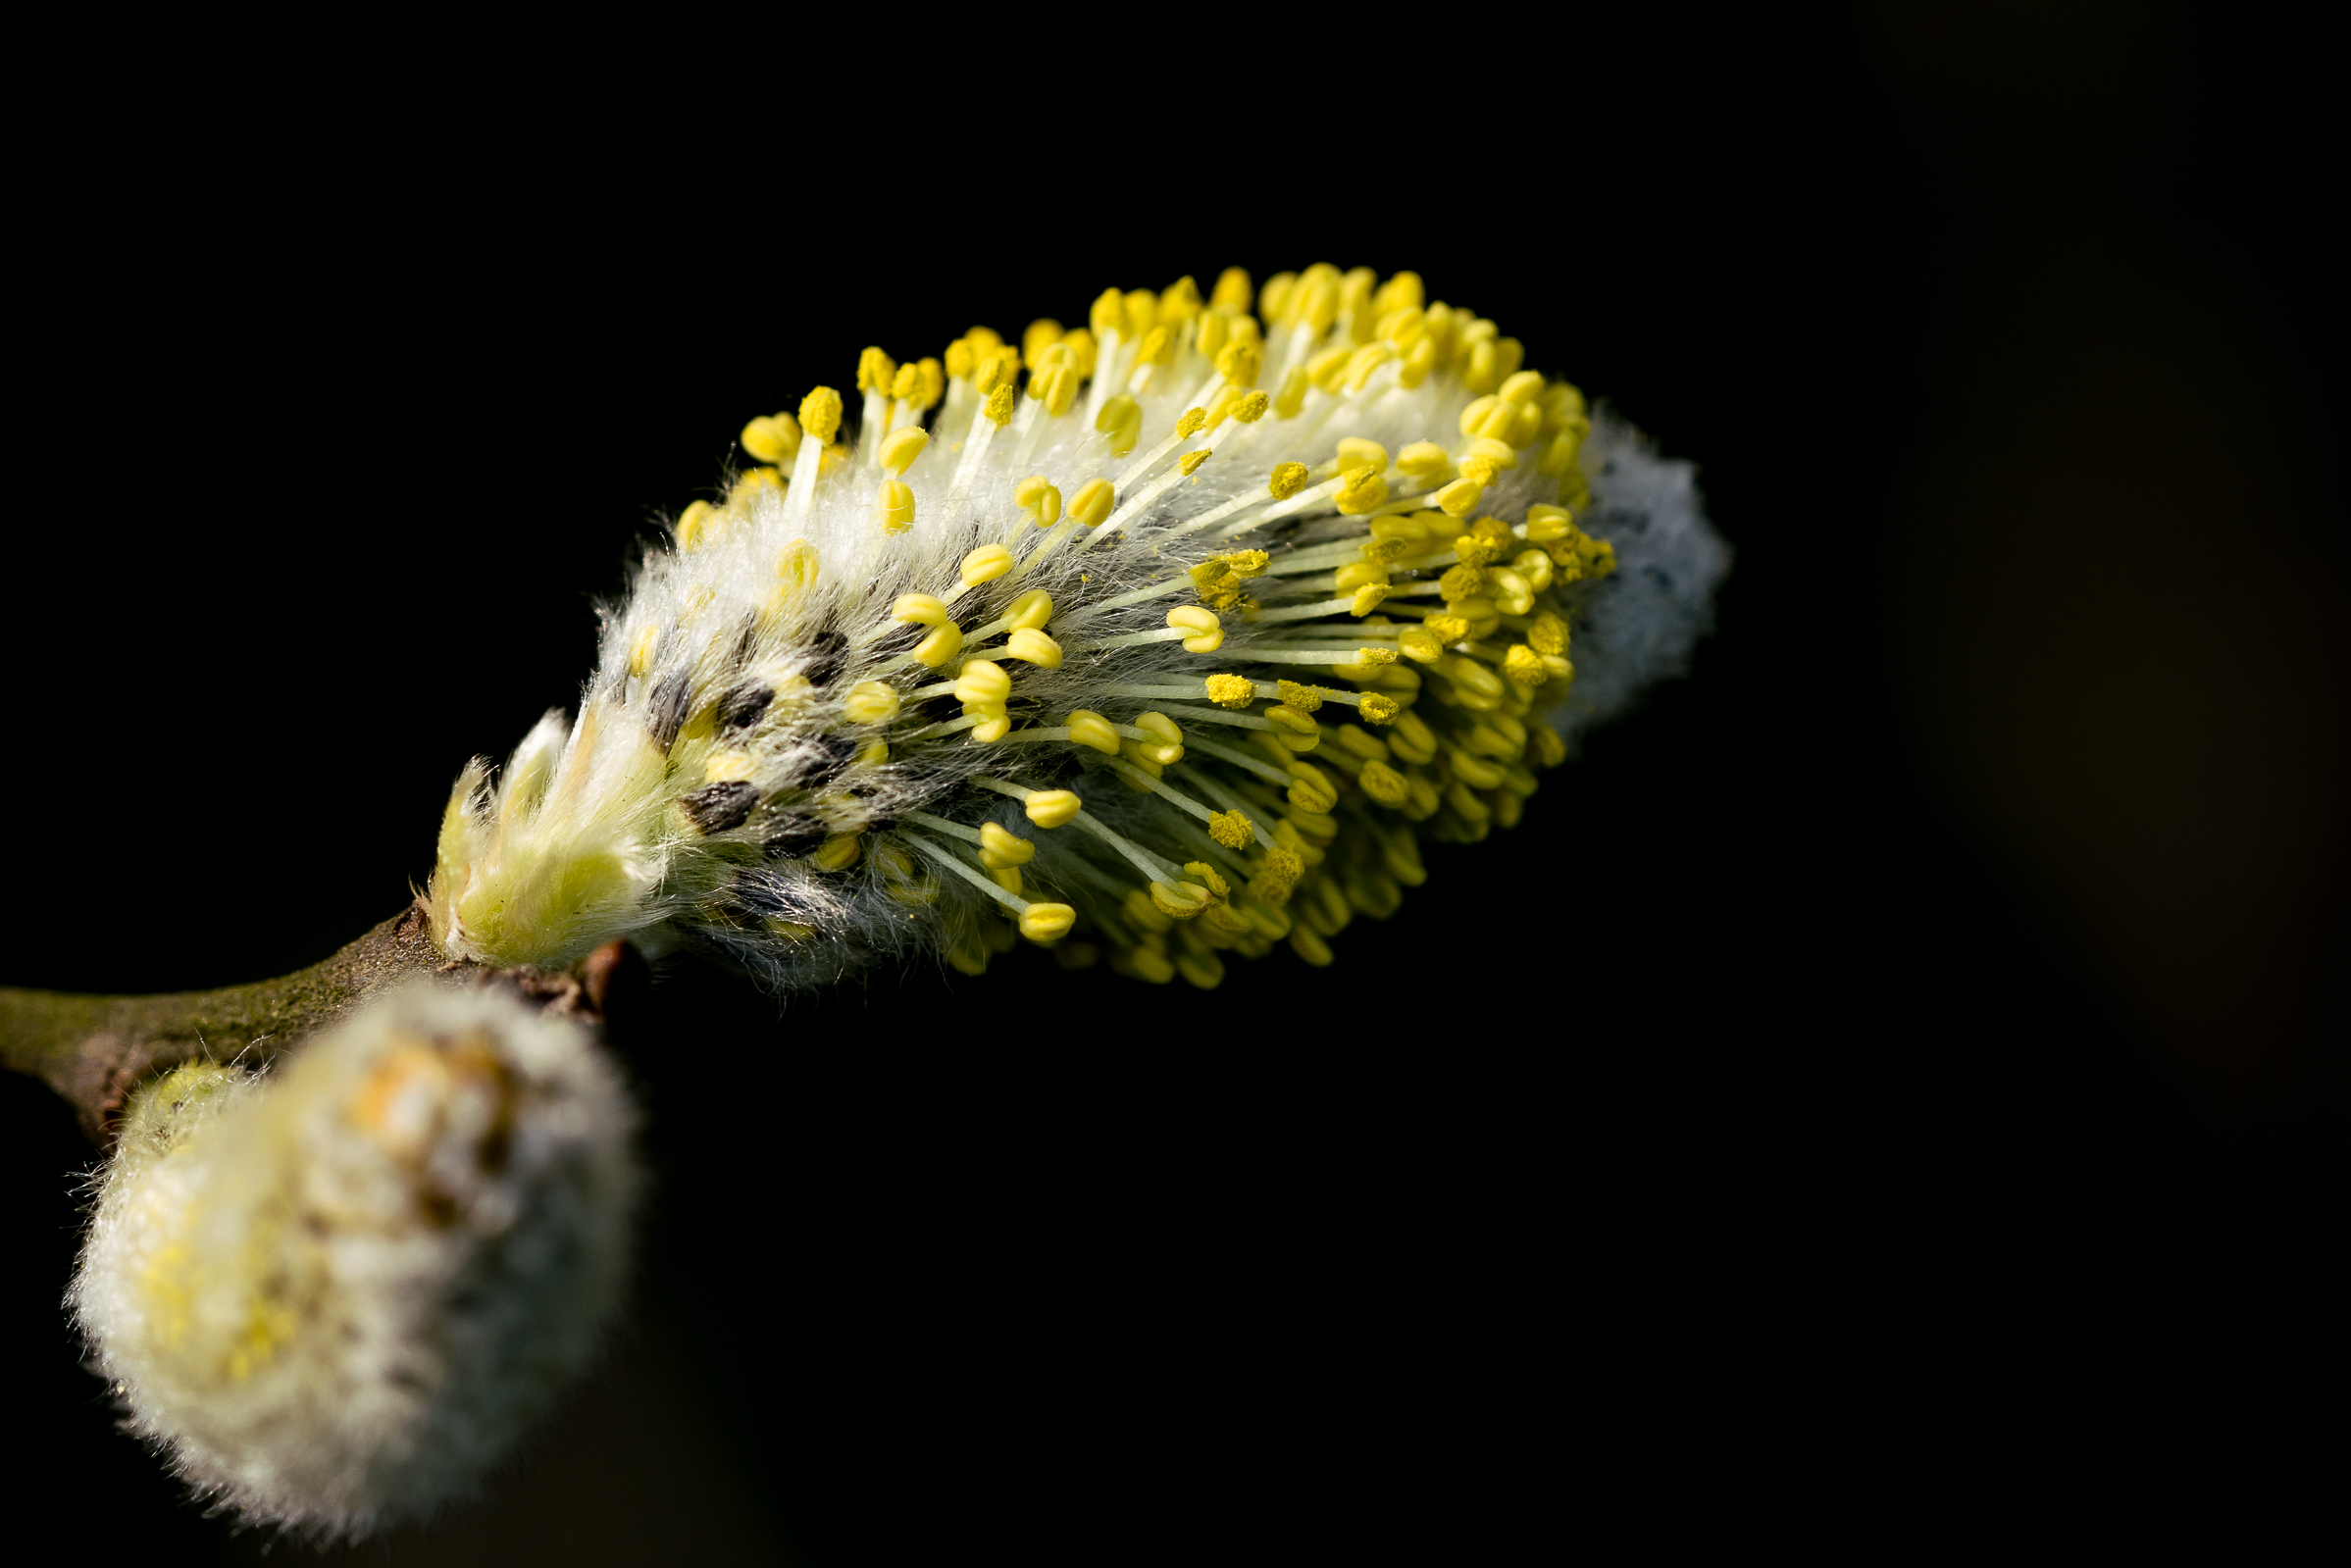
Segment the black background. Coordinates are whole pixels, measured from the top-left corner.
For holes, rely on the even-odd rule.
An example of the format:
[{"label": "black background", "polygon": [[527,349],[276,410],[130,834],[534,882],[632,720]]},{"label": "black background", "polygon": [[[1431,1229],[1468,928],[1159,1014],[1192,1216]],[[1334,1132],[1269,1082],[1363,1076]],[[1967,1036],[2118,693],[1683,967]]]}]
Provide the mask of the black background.
[{"label": "black background", "polygon": [[[1470,33],[1177,33],[1128,56],[1037,20],[992,55],[873,53],[829,23],[704,44],[686,71],[409,61],[379,84],[339,68],[283,92],[161,91],[119,152],[48,120],[18,138],[10,624],[8,983],[121,991],[227,984],[306,964],[400,906],[457,766],[573,698],[635,541],[720,479],[742,420],[849,379],[860,346],[933,354],[969,325],[1079,320],[1096,291],[1330,262],[1412,269],[1699,465],[1711,511],[1739,556],[1695,668],[1549,779],[1518,831],[1430,856],[1431,880],[1391,923],[1356,922],[1322,974],[1277,955],[1204,995],[1012,956],[980,982],[927,971],[779,1005],[709,973],[671,973],[618,1041],[641,1088],[658,1184],[638,1304],[605,1373],[475,1508],[392,1541],[391,1560],[918,1562],[985,1552],[1044,1558],[1506,1555],[1833,1513],[1858,1476],[1900,1476],[1995,1408],[2021,1450],[2218,1391],[2289,1408],[2314,1387],[2296,1327],[2325,1304],[2341,1194],[2346,650],[2339,241],[2324,221],[2318,49],[2251,12],[2070,6],[1796,13],[1730,25],[1687,14]],[[262,1544],[202,1517],[112,1422],[60,1316],[86,1147],[44,1088],[2,1083],[10,1400],[26,1496],[183,1561],[243,1560]],[[2043,1484],[2014,1459],[1977,1507]]]}]

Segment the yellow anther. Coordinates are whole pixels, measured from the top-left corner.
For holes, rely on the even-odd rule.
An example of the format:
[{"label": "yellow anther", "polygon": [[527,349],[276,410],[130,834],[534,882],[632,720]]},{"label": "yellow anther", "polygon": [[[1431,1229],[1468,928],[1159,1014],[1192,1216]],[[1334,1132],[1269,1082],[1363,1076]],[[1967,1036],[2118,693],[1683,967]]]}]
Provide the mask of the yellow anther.
[{"label": "yellow anther", "polygon": [[1378,609],[1395,590],[1386,584],[1372,583],[1356,588],[1350,603],[1350,613],[1356,618],[1366,617]]},{"label": "yellow anther", "polygon": [[1319,734],[1319,725],[1311,714],[1284,703],[1268,707],[1262,715],[1279,729],[1295,734]]},{"label": "yellow anther", "polygon": [[1269,491],[1274,500],[1286,500],[1304,488],[1309,472],[1304,464],[1293,461],[1279,464],[1272,470],[1268,485]]},{"label": "yellow anther", "polygon": [[675,527],[676,547],[682,552],[689,552],[698,547],[717,519],[717,511],[709,502],[697,500],[690,503],[681,512]]},{"label": "yellow anther", "polygon": [[1184,454],[1179,460],[1178,465],[1180,472],[1187,478],[1195,474],[1212,454],[1211,449],[1203,448]]},{"label": "yellow anther", "polygon": [[1201,309],[1201,300],[1196,280],[1187,274],[1160,293],[1157,303],[1157,321],[1163,325],[1174,326],[1190,322]]},{"label": "yellow anther", "polygon": [[960,580],[966,587],[973,587],[1006,575],[1014,568],[1015,560],[1011,551],[1003,544],[988,544],[975,549],[964,556],[960,564]]},{"label": "yellow anther", "polygon": [[881,466],[894,475],[902,475],[927,447],[929,436],[919,425],[907,425],[894,431],[882,441],[878,455]]},{"label": "yellow anther", "polygon": [[1494,559],[1499,552],[1497,542],[1480,531],[1475,531],[1458,535],[1453,542],[1453,548],[1461,565],[1472,568],[1482,568]]},{"label": "yellow anther", "polygon": [[900,596],[894,601],[892,611],[892,618],[900,622],[937,627],[950,620],[950,610],[939,597],[925,593],[909,593]]},{"label": "yellow anther", "polygon": [[1380,365],[1397,356],[1395,350],[1383,342],[1373,341],[1361,345],[1351,355],[1342,379],[1345,385],[1350,391],[1360,390],[1373,373]]},{"label": "yellow anther", "polygon": [[1433,337],[1423,336],[1409,346],[1404,356],[1397,375],[1397,385],[1407,390],[1417,388],[1437,367],[1440,356],[1437,342]]},{"label": "yellow anther", "polygon": [[1528,549],[1520,552],[1512,558],[1511,566],[1530,585],[1538,594],[1550,587],[1554,574],[1554,566],[1548,555],[1540,549]]},{"label": "yellow anther", "polygon": [[963,639],[960,628],[951,621],[937,626],[910,653],[917,662],[935,670],[945,665],[959,653]]},{"label": "yellow anther", "polygon": [[1343,515],[1361,515],[1374,510],[1386,501],[1389,487],[1378,472],[1367,467],[1358,467],[1344,472],[1342,486],[1335,498],[1337,509]]},{"label": "yellow anther", "polygon": [[856,374],[856,385],[859,391],[876,391],[889,392],[894,382],[897,368],[895,362],[879,347],[869,346],[861,351]]},{"label": "yellow anther", "polygon": [[1125,325],[1124,297],[1119,289],[1112,287],[1105,290],[1094,300],[1089,312],[1089,325],[1097,337],[1102,337],[1113,331],[1123,332]]},{"label": "yellow anther", "polygon": [[1239,314],[1249,312],[1252,296],[1252,280],[1247,271],[1237,267],[1227,267],[1219,276],[1211,291],[1209,303],[1213,309]]},{"label": "yellow anther", "polygon": [[630,675],[640,678],[647,674],[660,639],[661,628],[648,624],[640,630],[633,644],[628,666]]},{"label": "yellow anther", "polygon": [[1458,420],[1459,433],[1465,437],[1474,437],[1489,415],[1502,406],[1501,398],[1490,394],[1476,398],[1462,410]]},{"label": "yellow anther", "polygon": [[946,385],[946,375],[939,359],[932,357],[925,357],[916,363],[917,381],[915,396],[911,399],[919,409],[928,409],[935,406],[943,399]]},{"label": "yellow anther", "polygon": [[1066,515],[1084,528],[1097,528],[1109,517],[1115,503],[1115,489],[1107,480],[1097,478],[1084,484],[1069,501]]},{"label": "yellow anther", "polygon": [[1549,478],[1561,478],[1576,468],[1581,446],[1581,436],[1574,430],[1559,431],[1544,448],[1536,463],[1537,474]]},{"label": "yellow anther", "polygon": [[1538,405],[1545,389],[1545,379],[1537,372],[1521,371],[1510,375],[1500,385],[1497,395],[1506,402],[1520,405]]},{"label": "yellow anther", "polygon": [[844,834],[828,836],[810,858],[813,865],[822,872],[843,872],[855,864],[860,855],[860,839],[858,835]]},{"label": "yellow anther", "polygon": [[1415,305],[1388,310],[1380,315],[1375,331],[1377,337],[1403,351],[1427,337],[1426,313]]},{"label": "yellow anther", "polygon": [[1502,672],[1512,683],[1530,689],[1540,686],[1551,678],[1551,672],[1540,655],[1528,645],[1516,644],[1507,649]]},{"label": "yellow anther", "polygon": [[1338,390],[1354,353],[1354,348],[1348,344],[1327,348],[1308,359],[1304,367],[1309,380],[1326,393],[1334,393]]},{"label": "yellow anther", "polygon": [[967,340],[959,339],[948,345],[945,352],[944,367],[946,375],[957,379],[970,379],[976,367],[976,356],[972,346]]},{"label": "yellow anther", "polygon": [[1018,929],[1022,936],[1034,942],[1047,943],[1054,941],[1065,936],[1074,927],[1076,912],[1072,906],[1061,903],[1032,903],[1018,916]]},{"label": "yellow anther", "polygon": [[1173,922],[1170,917],[1157,909],[1145,889],[1138,888],[1130,891],[1121,907],[1121,912],[1132,925],[1147,933],[1161,935],[1172,930]]},{"label": "yellow anther", "polygon": [[1186,880],[1200,885],[1207,892],[1211,903],[1224,903],[1230,896],[1230,885],[1220,874],[1205,861],[1185,862],[1182,868]]},{"label": "yellow anther", "polygon": [[1036,846],[1032,841],[1015,835],[994,822],[982,824],[979,856],[983,865],[991,870],[1021,866],[1030,863],[1036,852]]},{"label": "yellow anther", "polygon": [[1169,628],[1187,631],[1194,633],[1181,639],[1181,645],[1188,651],[1196,653],[1213,652],[1222,645],[1224,635],[1219,618],[1213,611],[1198,606],[1184,606],[1167,612],[1166,624]]},{"label": "yellow anther", "polygon": [[1042,355],[1048,348],[1059,343],[1065,334],[1060,323],[1049,318],[1033,321],[1021,335],[1021,364],[1032,371],[1039,367]]},{"label": "yellow anther", "polygon": [[1429,526],[1420,519],[1425,514],[1391,515],[1375,518],[1370,525],[1371,539],[1376,542],[1394,542],[1413,552],[1425,545],[1430,535]]},{"label": "yellow anther", "polygon": [[1000,740],[1010,732],[1010,719],[1000,711],[981,715],[984,720],[970,731],[972,741],[985,744],[991,744]]},{"label": "yellow anther", "polygon": [[1074,401],[1079,385],[1079,378],[1073,364],[1057,363],[1044,366],[1032,376],[1029,386],[1031,396],[1044,403],[1048,417],[1058,418],[1065,415]]},{"label": "yellow anther", "polygon": [[914,402],[919,396],[922,379],[920,371],[912,361],[899,366],[894,376],[889,388],[892,397],[898,401]]},{"label": "yellow anther", "polygon": [[1053,606],[1049,593],[1042,588],[1033,588],[1018,595],[1006,609],[1004,617],[1009,631],[1042,630],[1050,622]]},{"label": "yellow anther", "polygon": [[1164,765],[1155,754],[1157,748],[1147,743],[1129,740],[1122,744],[1120,755],[1137,772],[1145,776],[1143,780],[1122,774],[1122,781],[1132,792],[1150,793],[1150,785],[1147,780],[1155,780],[1163,777]]},{"label": "yellow anther", "polygon": [[1236,338],[1225,345],[1215,358],[1216,369],[1233,385],[1251,387],[1254,385],[1261,368],[1259,351],[1255,343]]},{"label": "yellow anther", "polygon": [[1527,531],[1525,536],[1529,543],[1541,544],[1564,538],[1573,531],[1571,515],[1565,508],[1545,504],[1537,504],[1527,508]]},{"label": "yellow anther", "polygon": [[1164,745],[1181,745],[1183,733],[1179,726],[1165,715],[1154,711],[1147,711],[1136,716],[1135,726]]},{"label": "yellow anther", "polygon": [[1524,577],[1509,568],[1494,568],[1487,573],[1493,596],[1501,613],[1510,615],[1526,615],[1532,610],[1534,589]]},{"label": "yellow anther", "polygon": [[1206,676],[1204,683],[1209,700],[1219,706],[1236,710],[1247,708],[1255,698],[1254,684],[1247,679],[1227,674]]},{"label": "yellow anther", "polygon": [[1165,327],[1154,327],[1143,337],[1137,363],[1163,366],[1173,363],[1178,341]]},{"label": "yellow anther", "polygon": [[1223,553],[1216,558],[1239,579],[1247,580],[1262,575],[1269,568],[1271,558],[1265,550],[1249,549]]},{"label": "yellow anther", "polygon": [[789,413],[752,419],[744,428],[741,439],[744,450],[760,462],[779,466],[791,464],[795,454],[801,437],[800,424]]},{"label": "yellow anther", "polygon": [[1202,355],[1213,359],[1230,337],[1231,317],[1214,312],[1204,312],[1199,317],[1194,336],[1194,346]]},{"label": "yellow anther", "polygon": [[990,868],[988,875],[997,885],[1017,896],[1021,893],[1023,885],[1022,872],[1016,867]]},{"label": "yellow anther", "polygon": [[1478,436],[1469,442],[1464,459],[1488,461],[1496,471],[1506,471],[1516,467],[1516,455],[1508,442],[1488,436]]},{"label": "yellow anther", "polygon": [[1285,372],[1283,381],[1273,402],[1273,408],[1278,417],[1286,420],[1295,417],[1301,410],[1305,394],[1311,383],[1303,367],[1294,366]]},{"label": "yellow anther", "polygon": [[1227,385],[1215,394],[1205,408],[1207,426],[1213,428],[1227,418],[1231,410],[1244,394],[1241,389]]},{"label": "yellow anther", "polygon": [[1366,794],[1384,806],[1399,807],[1405,804],[1410,792],[1404,777],[1381,760],[1367,761],[1357,777],[1357,783]]},{"label": "yellow anther", "polygon": [[1565,742],[1557,730],[1548,724],[1539,723],[1529,727],[1529,744],[1533,761],[1545,768],[1557,767],[1566,760],[1567,750]]},{"label": "yellow anther", "polygon": [[1287,767],[1293,781],[1286,796],[1291,804],[1301,811],[1321,815],[1329,813],[1337,798],[1337,792],[1329,778],[1313,765],[1294,760]]},{"label": "yellow anther", "polygon": [[1524,359],[1524,345],[1520,340],[1510,337],[1500,337],[1495,342],[1498,380],[1506,382],[1518,373]]},{"label": "yellow anther", "polygon": [[1132,396],[1122,392],[1107,399],[1096,417],[1095,430],[1105,434],[1112,433],[1128,423],[1139,423],[1141,416],[1140,406]]},{"label": "yellow anther", "polygon": [[1536,616],[1527,631],[1528,645],[1539,654],[1560,655],[1566,653],[1569,643],[1569,625],[1561,618],[1550,612],[1545,612]]},{"label": "yellow anther", "polygon": [[1232,849],[1243,849],[1253,841],[1254,835],[1252,823],[1246,815],[1238,810],[1212,813],[1208,821],[1208,830],[1212,838],[1218,843]]},{"label": "yellow anther", "polygon": [[1205,426],[1207,419],[1205,408],[1193,407],[1180,416],[1176,424],[1174,432],[1179,439],[1188,438]]},{"label": "yellow anther", "polygon": [[1464,563],[1450,567],[1439,579],[1440,594],[1450,606],[1479,594],[1485,586],[1485,573],[1478,567]]},{"label": "yellow anther", "polygon": [[1287,312],[1300,279],[1297,274],[1285,272],[1275,274],[1266,280],[1259,293],[1258,303],[1260,312],[1269,327],[1289,324],[1290,318]]},{"label": "yellow anther", "polygon": [[1123,296],[1126,316],[1125,335],[1129,341],[1139,340],[1148,334],[1156,321],[1157,296],[1154,291],[1144,289],[1130,290]]},{"label": "yellow anther", "polygon": [[989,394],[985,407],[986,416],[999,428],[1008,423],[1012,417],[1014,409],[1014,396],[1012,387],[1007,381],[997,385]]},{"label": "yellow anther", "polygon": [[1405,271],[1394,275],[1379,286],[1372,299],[1373,310],[1383,313],[1407,308],[1418,310],[1423,306],[1425,297],[1422,279],[1416,273]]},{"label": "yellow anther", "polygon": [[1120,748],[1120,737],[1109,722],[1099,713],[1088,710],[1075,710],[1066,719],[1071,741],[1115,756]]},{"label": "yellow anther", "polygon": [[1063,650],[1055,639],[1039,630],[1020,629],[1012,632],[1007,639],[1004,657],[1025,661],[1045,669],[1056,669],[1062,664]]},{"label": "yellow anther", "polygon": [[1432,664],[1443,654],[1445,645],[1438,635],[1424,627],[1406,630],[1399,638],[1400,649],[1405,656],[1422,664]]},{"label": "yellow anther", "polygon": [[975,352],[972,381],[975,391],[985,394],[990,393],[1009,379],[1012,372],[1017,366],[1017,358],[1005,350],[988,349]]},{"label": "yellow anther", "polygon": [[1337,593],[1350,593],[1367,584],[1388,584],[1392,580],[1388,568],[1379,562],[1359,561],[1340,567],[1334,574],[1333,591]]},{"label": "yellow anther", "polygon": [[1270,403],[1267,394],[1261,390],[1253,390],[1234,400],[1226,412],[1228,417],[1237,423],[1248,425],[1255,423],[1266,413]]},{"label": "yellow anther", "polygon": [[1189,882],[1180,882],[1173,885],[1155,881],[1150,885],[1149,895],[1154,908],[1172,920],[1189,920],[1198,916],[1209,903],[1207,890],[1199,885]]},{"label": "yellow anther", "polygon": [[1398,656],[1394,649],[1370,647],[1358,647],[1356,651],[1356,663],[1367,666],[1389,666],[1397,663]]},{"label": "yellow anther", "polygon": [[1360,699],[1357,712],[1366,722],[1383,726],[1393,723],[1403,711],[1399,703],[1392,699],[1375,693],[1364,693]]},{"label": "yellow anther", "polygon": [[1056,829],[1067,824],[1082,808],[1082,799],[1073,791],[1065,789],[1031,791],[1024,798],[1024,810],[1032,823],[1046,829]]},{"label": "yellow anther", "polygon": [[1358,467],[1368,467],[1376,473],[1384,474],[1389,465],[1389,453],[1381,443],[1366,438],[1351,436],[1341,439],[1337,444],[1336,462],[1339,470],[1344,471]]},{"label": "yellow anther", "polygon": [[1300,712],[1309,714],[1318,711],[1329,694],[1322,688],[1287,680],[1281,680],[1276,683],[1281,703]]},{"label": "yellow anther", "polygon": [[972,704],[1000,704],[1008,699],[1012,688],[1011,677],[1001,666],[990,660],[976,659],[965,663],[961,668],[951,694],[960,702]]},{"label": "yellow anther", "polygon": [[885,481],[878,488],[876,508],[877,518],[884,531],[891,533],[902,532],[912,526],[915,514],[915,500],[911,487],[901,481]]},{"label": "yellow anther", "polygon": [[1056,348],[1069,354],[1069,363],[1079,380],[1091,379],[1094,375],[1099,361],[1099,343],[1094,333],[1084,328],[1070,332]]},{"label": "yellow anther", "polygon": [[886,682],[869,680],[855,683],[843,699],[843,716],[852,724],[885,724],[894,718],[900,709],[901,697],[897,689]]},{"label": "yellow anther", "polygon": [[804,433],[823,443],[830,443],[840,428],[843,417],[843,402],[840,392],[828,386],[817,386],[803,400],[798,411],[798,422]]},{"label": "yellow anther", "polygon": [[1465,518],[1477,505],[1485,486],[1477,481],[1465,476],[1442,487],[1431,497],[1445,514],[1456,519]]}]

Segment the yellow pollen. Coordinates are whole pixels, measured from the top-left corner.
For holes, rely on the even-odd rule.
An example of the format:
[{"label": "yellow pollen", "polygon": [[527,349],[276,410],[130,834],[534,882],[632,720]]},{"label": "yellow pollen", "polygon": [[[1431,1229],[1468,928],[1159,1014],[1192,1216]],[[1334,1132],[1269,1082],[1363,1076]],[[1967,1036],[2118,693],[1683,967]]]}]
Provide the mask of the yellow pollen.
[{"label": "yellow pollen", "polygon": [[891,396],[896,400],[912,402],[918,398],[921,388],[922,375],[914,363],[900,365],[893,378],[890,388]]},{"label": "yellow pollen", "polygon": [[1175,433],[1178,438],[1187,438],[1201,430],[1206,423],[1206,411],[1200,407],[1193,407],[1180,416],[1175,427]]},{"label": "yellow pollen", "polygon": [[1329,694],[1321,688],[1286,680],[1281,680],[1276,683],[1280,703],[1308,714],[1318,711]]},{"label": "yellow pollen", "polygon": [[1276,500],[1285,500],[1304,489],[1309,471],[1304,464],[1293,461],[1279,464],[1272,470],[1268,486],[1271,496]]},{"label": "yellow pollen", "polygon": [[1393,723],[1402,711],[1400,704],[1394,700],[1376,693],[1364,693],[1360,700],[1357,713],[1368,723],[1384,726]]},{"label": "yellow pollen", "polygon": [[856,385],[860,391],[876,390],[888,393],[894,379],[897,367],[888,354],[878,347],[870,346],[861,351],[857,369]]},{"label": "yellow pollen", "polygon": [[1203,448],[1185,454],[1179,461],[1178,467],[1185,477],[1189,477],[1197,473],[1212,454],[1212,450]]},{"label": "yellow pollen", "polygon": [[1227,674],[1206,676],[1204,683],[1209,700],[1218,706],[1237,710],[1249,707],[1255,697],[1254,684],[1247,679]]},{"label": "yellow pollen", "polygon": [[1212,838],[1225,847],[1238,850],[1246,847],[1253,841],[1253,828],[1247,816],[1237,810],[1212,813],[1208,821],[1208,830]]},{"label": "yellow pollen", "polygon": [[1236,339],[1226,345],[1215,357],[1216,368],[1232,385],[1245,387],[1254,386],[1260,369],[1260,357],[1255,344]]},{"label": "yellow pollen", "polygon": [[1228,416],[1235,422],[1246,425],[1255,423],[1264,415],[1270,405],[1270,401],[1266,393],[1260,390],[1253,390],[1236,400],[1228,411]]},{"label": "yellow pollen", "polygon": [[745,451],[762,463],[781,466],[791,463],[796,452],[801,436],[800,424],[789,413],[752,419],[743,429],[741,439]]},{"label": "yellow pollen", "polygon": [[798,412],[798,421],[804,432],[822,443],[830,443],[840,428],[843,417],[843,402],[840,392],[828,386],[818,386],[803,399]]},{"label": "yellow pollen", "polygon": [[1014,406],[1014,396],[1012,386],[1007,382],[999,382],[989,394],[985,407],[986,416],[999,428],[1008,423],[1012,417]]},{"label": "yellow pollen", "polygon": [[1366,466],[1348,470],[1345,475],[1345,481],[1335,499],[1337,508],[1342,515],[1361,515],[1375,509],[1387,499],[1388,489],[1385,481],[1376,471]]},{"label": "yellow pollen", "polygon": [[1209,303],[1212,309],[1240,314],[1248,312],[1251,303],[1252,289],[1250,274],[1239,267],[1227,267],[1218,277],[1210,294]]}]

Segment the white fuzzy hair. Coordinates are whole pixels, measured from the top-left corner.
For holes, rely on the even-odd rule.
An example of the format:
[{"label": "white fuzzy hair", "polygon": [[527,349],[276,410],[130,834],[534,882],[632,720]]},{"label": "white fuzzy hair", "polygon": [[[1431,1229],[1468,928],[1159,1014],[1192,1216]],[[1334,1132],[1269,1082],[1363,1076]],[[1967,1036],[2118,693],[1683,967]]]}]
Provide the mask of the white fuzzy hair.
[{"label": "white fuzzy hair", "polygon": [[466,1493],[589,1358],[622,1287],[638,1177],[630,1147],[633,1115],[615,1071],[576,1025],[545,1018],[500,991],[452,991],[423,984],[380,1000],[266,1077],[203,1064],[158,1080],[133,1100],[68,1301],[138,1435],[158,1444],[196,1492],[244,1517],[318,1538],[359,1537]]}]

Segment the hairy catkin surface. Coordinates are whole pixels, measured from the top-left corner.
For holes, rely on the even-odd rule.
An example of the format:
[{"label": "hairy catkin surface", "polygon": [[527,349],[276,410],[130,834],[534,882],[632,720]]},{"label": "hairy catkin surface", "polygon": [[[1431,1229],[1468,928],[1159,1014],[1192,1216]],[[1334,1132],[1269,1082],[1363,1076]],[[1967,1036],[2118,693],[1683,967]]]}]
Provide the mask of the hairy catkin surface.
[{"label": "hairy catkin surface", "polygon": [[1355,913],[1384,918],[1421,879],[1420,838],[1473,841],[1509,825],[1572,737],[1685,663],[1728,561],[1682,464],[1665,462],[1570,385],[1522,370],[1519,345],[1471,313],[1425,301],[1418,278],[1318,268],[1269,280],[1261,299],[1230,272],[1205,301],[1193,286],[1102,296],[1080,330],[1038,322],[1016,347],[978,328],[937,360],[899,366],[868,349],[850,408],[828,387],[743,432],[751,468],[717,508],[697,502],[610,611],[577,722],[550,713],[496,779],[478,761],[461,775],[443,822],[431,898],[437,937],[451,954],[503,963],[565,963],[612,936],[706,949],[781,988],[818,984],[876,961],[934,951],[973,974],[1023,936],[1149,981],[1216,985],[1227,953],[1254,957],[1283,941],[1312,964]]}]

